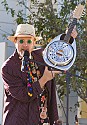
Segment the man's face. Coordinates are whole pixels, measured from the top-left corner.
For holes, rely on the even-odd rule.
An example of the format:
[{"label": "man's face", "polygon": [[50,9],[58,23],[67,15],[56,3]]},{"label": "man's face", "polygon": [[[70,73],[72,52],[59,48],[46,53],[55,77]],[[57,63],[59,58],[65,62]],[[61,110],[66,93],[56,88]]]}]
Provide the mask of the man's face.
[{"label": "man's face", "polygon": [[18,53],[22,58],[25,50],[29,51],[29,53],[31,53],[35,44],[35,38],[33,36],[29,35],[29,37],[18,37],[14,40],[16,40],[15,43],[16,48]]}]

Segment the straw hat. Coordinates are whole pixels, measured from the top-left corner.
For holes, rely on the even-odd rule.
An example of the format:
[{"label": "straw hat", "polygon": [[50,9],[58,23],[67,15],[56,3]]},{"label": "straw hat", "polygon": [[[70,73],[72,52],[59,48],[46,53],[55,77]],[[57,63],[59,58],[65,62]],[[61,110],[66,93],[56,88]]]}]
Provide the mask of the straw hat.
[{"label": "straw hat", "polygon": [[14,36],[8,36],[8,40],[13,41],[11,42],[15,42],[15,38],[18,37],[29,37],[29,35],[31,35],[35,37],[36,41],[38,41],[42,39],[42,37],[36,37],[35,33],[35,29],[33,25],[27,24],[19,24],[17,27],[16,32]]}]

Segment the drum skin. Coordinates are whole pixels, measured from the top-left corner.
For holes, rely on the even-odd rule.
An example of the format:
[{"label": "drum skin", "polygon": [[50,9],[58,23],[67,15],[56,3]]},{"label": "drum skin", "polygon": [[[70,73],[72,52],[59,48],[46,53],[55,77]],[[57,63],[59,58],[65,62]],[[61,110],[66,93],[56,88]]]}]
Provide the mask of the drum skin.
[{"label": "drum skin", "polygon": [[43,58],[45,62],[47,65],[52,67],[53,68],[57,68],[55,69],[59,70],[57,69],[65,71],[71,68],[71,67],[75,61],[76,55],[76,42],[74,38],[73,41],[71,43],[67,43],[62,40],[61,41],[61,37],[65,34],[61,34],[59,35],[52,40],[46,47],[43,52]]}]

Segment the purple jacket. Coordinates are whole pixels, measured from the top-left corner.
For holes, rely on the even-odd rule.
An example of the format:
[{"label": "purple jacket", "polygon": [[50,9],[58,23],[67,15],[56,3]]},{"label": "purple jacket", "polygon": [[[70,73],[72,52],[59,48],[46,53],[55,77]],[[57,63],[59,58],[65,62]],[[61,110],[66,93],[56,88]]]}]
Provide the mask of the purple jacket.
[{"label": "purple jacket", "polygon": [[[42,91],[41,87],[40,86],[38,81],[34,83],[33,82],[32,88],[33,86],[33,97],[29,97],[27,94],[27,90],[26,83],[27,83],[26,78],[26,74],[25,72],[21,72],[21,60],[20,60],[17,52],[15,51],[13,55],[6,60],[2,67],[2,75],[4,86],[5,91],[4,100],[4,107],[3,120],[3,124],[1,125],[38,125],[39,117],[39,108],[38,110],[39,105],[38,96]],[[46,85],[47,88],[49,93],[48,106],[48,112],[50,120],[50,124],[53,125],[53,122],[57,120],[58,120],[58,115],[56,99],[55,89],[55,85],[53,82],[53,80],[50,81],[46,83]],[[33,55],[35,60],[40,62],[44,63],[42,55],[42,49],[39,49],[34,51],[33,50],[32,55]],[[45,67],[41,65],[38,65],[39,69],[41,73],[42,76],[45,68]]]}]

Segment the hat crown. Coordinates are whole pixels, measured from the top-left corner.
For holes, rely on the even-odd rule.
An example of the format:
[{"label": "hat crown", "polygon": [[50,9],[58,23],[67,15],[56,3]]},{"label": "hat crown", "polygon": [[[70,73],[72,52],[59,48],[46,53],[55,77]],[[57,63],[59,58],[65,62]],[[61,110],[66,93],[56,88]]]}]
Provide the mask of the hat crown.
[{"label": "hat crown", "polygon": [[33,25],[27,24],[19,24],[17,27],[16,31],[15,36],[22,35],[31,35],[35,37],[35,30]]}]

